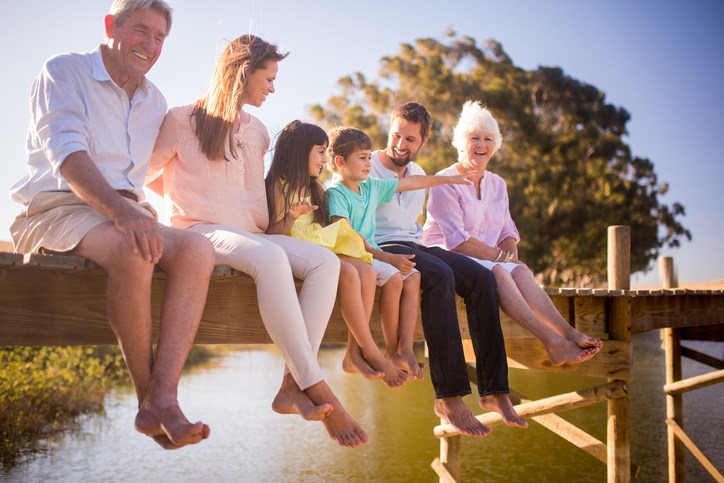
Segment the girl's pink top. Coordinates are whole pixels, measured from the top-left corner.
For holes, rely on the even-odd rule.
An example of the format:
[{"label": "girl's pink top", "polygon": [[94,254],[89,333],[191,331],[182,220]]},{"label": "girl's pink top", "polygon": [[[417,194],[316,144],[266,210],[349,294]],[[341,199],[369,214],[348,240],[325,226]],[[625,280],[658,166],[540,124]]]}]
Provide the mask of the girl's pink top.
[{"label": "girl's pink top", "polygon": [[242,124],[234,140],[237,157],[233,155],[227,144],[225,160],[210,160],[202,152],[193,130],[190,116],[192,109],[191,105],[170,109],[161,127],[152,155],[146,183],[153,191],[162,194],[171,207],[170,219],[172,227],[185,228],[199,223],[218,224],[234,227],[253,233],[263,233],[269,224],[264,178],[264,156],[269,147],[270,141],[267,129],[258,119],[251,115],[250,123]]},{"label": "girl's pink top", "polygon": [[[438,245],[450,250],[471,238],[475,238],[486,245],[494,247],[508,237],[512,237],[519,241],[520,237],[510,214],[506,184],[503,178],[486,170],[480,182],[480,199],[477,198],[475,186],[447,184],[431,188],[427,208],[427,215],[422,240],[426,246]],[[441,171],[436,175],[459,175],[454,165]]]}]

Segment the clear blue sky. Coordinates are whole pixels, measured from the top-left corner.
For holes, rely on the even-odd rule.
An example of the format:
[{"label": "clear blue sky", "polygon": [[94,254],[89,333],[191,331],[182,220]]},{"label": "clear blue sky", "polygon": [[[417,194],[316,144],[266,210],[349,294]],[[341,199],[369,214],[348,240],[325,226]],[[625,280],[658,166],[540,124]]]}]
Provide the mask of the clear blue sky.
[{"label": "clear blue sky", "polygon": [[[170,106],[188,103],[203,95],[224,40],[250,32],[277,43],[291,54],[280,66],[276,92],[256,113],[274,134],[290,120],[307,117],[307,106],[323,102],[336,91],[336,79],[360,70],[369,78],[376,76],[380,57],[397,53],[401,44],[422,37],[442,38],[449,27],[476,39],[498,39],[516,64],[529,70],[539,65],[560,66],[567,74],[602,89],[610,102],[631,112],[628,141],[635,155],[652,159],[660,181],[670,183],[670,192],[661,199],[667,204],[680,200],[686,208],[685,225],[694,236],[678,250],[665,249],[663,254],[674,256],[680,281],[724,279],[724,216],[724,154],[715,144],[724,138],[724,33],[724,4],[717,0],[667,1],[643,0],[579,1],[575,0],[513,1],[464,0],[400,2],[386,0],[301,2],[288,0],[231,1],[227,0],[170,0],[175,12],[173,29],[161,57],[149,76],[166,96]],[[54,53],[91,50],[104,39],[103,19],[111,0],[45,0],[7,3],[0,21],[0,48],[5,59],[1,83],[4,115],[0,116],[0,142],[4,190],[24,174],[29,89],[43,62]],[[20,207],[0,195],[0,240],[10,239],[6,228]],[[657,283],[656,266],[647,275],[636,274],[633,284]]]}]

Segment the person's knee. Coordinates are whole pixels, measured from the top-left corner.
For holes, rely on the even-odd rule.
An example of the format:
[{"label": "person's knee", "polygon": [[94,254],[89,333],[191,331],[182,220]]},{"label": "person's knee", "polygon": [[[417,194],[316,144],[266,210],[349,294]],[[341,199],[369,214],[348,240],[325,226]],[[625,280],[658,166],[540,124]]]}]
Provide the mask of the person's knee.
[{"label": "person's knee", "polygon": [[422,268],[421,283],[425,290],[433,292],[450,292],[454,293],[455,289],[455,278],[454,273],[450,267],[444,263],[429,264]]},{"label": "person's knee", "polygon": [[403,288],[406,290],[420,290],[420,282],[421,278],[419,272],[413,272],[406,277],[403,282]]},{"label": "person's knee", "polygon": [[403,286],[403,282],[402,275],[398,272],[391,276],[382,288],[387,292],[395,293],[401,293]]},{"label": "person's knee", "polygon": [[376,284],[377,273],[371,265],[366,265],[358,267],[359,278],[362,286],[375,286]]},{"label": "person's knee", "polygon": [[192,270],[197,273],[211,273],[215,264],[215,252],[212,243],[204,236],[194,232],[183,230],[174,230],[167,235],[164,250],[164,258],[167,260],[162,260],[161,264],[164,269],[171,269],[177,267],[187,270]]}]

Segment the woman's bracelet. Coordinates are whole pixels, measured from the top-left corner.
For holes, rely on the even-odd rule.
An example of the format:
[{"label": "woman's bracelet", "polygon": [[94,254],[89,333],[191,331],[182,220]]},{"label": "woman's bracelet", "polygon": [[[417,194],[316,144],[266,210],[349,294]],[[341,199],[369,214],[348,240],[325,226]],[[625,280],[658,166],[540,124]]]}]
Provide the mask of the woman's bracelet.
[{"label": "woman's bracelet", "polygon": [[503,250],[499,248],[498,247],[499,251],[498,256],[492,261],[494,262],[498,262],[503,254]]}]

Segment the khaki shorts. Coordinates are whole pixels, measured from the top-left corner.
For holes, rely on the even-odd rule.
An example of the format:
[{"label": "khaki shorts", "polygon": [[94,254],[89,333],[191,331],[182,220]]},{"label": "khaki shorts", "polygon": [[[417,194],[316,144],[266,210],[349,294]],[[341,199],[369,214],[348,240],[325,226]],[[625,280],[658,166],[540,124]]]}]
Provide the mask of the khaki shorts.
[{"label": "khaki shorts", "polygon": [[[390,264],[377,259],[373,259],[372,266],[377,273],[377,286],[383,287],[389,280],[393,276],[397,273],[401,273],[397,268]],[[407,278],[413,273],[417,272],[417,270],[413,268],[411,271],[406,274],[401,274],[404,281]]]},{"label": "khaki shorts", "polygon": [[[89,231],[101,224],[110,220],[90,206],[71,192],[55,191],[39,193],[26,205],[10,226],[10,231],[15,251],[24,254],[37,252],[40,248],[61,253],[69,251],[76,247]],[[126,198],[127,202],[132,204],[137,209],[148,216],[156,218],[156,212],[147,202],[138,203]]]}]

